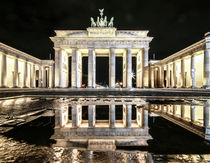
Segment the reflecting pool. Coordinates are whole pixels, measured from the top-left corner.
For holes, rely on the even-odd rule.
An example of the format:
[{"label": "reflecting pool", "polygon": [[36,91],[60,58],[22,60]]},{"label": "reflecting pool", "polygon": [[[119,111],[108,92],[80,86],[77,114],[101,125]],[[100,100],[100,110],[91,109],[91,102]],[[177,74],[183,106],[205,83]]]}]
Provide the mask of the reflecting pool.
[{"label": "reflecting pool", "polygon": [[201,162],[210,161],[209,123],[210,125],[209,99],[189,98],[176,98],[164,99],[160,97],[152,98],[148,98],[144,97],[140,98],[122,97],[90,98],[59,97],[59,98],[40,96],[35,96],[31,97],[21,97],[2,99],[0,101],[0,162],[185,162]]}]

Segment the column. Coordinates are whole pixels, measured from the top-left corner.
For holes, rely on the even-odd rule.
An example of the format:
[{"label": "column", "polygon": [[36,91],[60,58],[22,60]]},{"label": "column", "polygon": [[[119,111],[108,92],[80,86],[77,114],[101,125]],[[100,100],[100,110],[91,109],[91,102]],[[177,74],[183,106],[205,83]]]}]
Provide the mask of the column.
[{"label": "column", "polygon": [[143,118],[144,122],[144,126],[143,124],[144,128],[148,128],[148,110],[144,109],[143,108],[144,112],[144,120]]},{"label": "column", "polygon": [[127,58],[126,51],[124,51],[123,54],[123,69],[122,67],[123,73],[122,71],[123,75],[123,87],[124,89],[127,85]]},{"label": "column", "polygon": [[127,51],[127,59],[126,57],[127,61],[127,73],[126,71],[127,77],[127,88],[132,88],[132,52],[130,48],[128,48]]},{"label": "column", "polygon": [[42,88],[42,66],[39,66],[39,83],[38,81],[39,88]]},{"label": "column", "polygon": [[205,88],[209,89],[210,87],[210,32],[207,32],[205,35],[206,44],[204,54],[204,76],[206,81],[205,82]]},{"label": "column", "polygon": [[177,62],[173,61],[173,87],[176,88],[177,88],[177,82],[176,69],[176,63]]},{"label": "column", "polygon": [[5,54],[2,54],[2,59],[1,63],[2,61],[1,66],[1,86],[2,88],[7,87],[7,59]]},{"label": "column", "polygon": [[190,113],[191,121],[192,123],[195,122],[195,106],[191,105],[191,106],[190,110],[191,108]]},{"label": "column", "polygon": [[77,84],[77,72],[76,74],[77,70],[76,72],[77,66],[77,55],[76,57],[77,53],[77,49],[75,48],[73,48],[72,51],[72,58],[71,63],[72,61],[71,66],[71,86],[74,88],[76,88]]},{"label": "column", "polygon": [[18,58],[15,58],[14,61],[14,72],[13,85],[14,88],[17,88],[19,83],[17,82],[19,82],[18,79]]},{"label": "column", "polygon": [[116,61],[115,56],[115,49],[113,48],[110,49],[109,60],[109,87],[114,88],[115,88],[115,65]]},{"label": "column", "polygon": [[35,88],[36,86],[36,71],[35,64],[33,64],[32,78],[32,88]]},{"label": "column", "polygon": [[42,79],[43,83],[43,88],[46,88],[47,86],[47,81],[46,78],[47,78],[46,74],[47,76],[46,69],[47,68],[43,67],[43,81]]},{"label": "column", "polygon": [[185,106],[183,105],[181,105],[181,119],[184,119],[185,117]]},{"label": "column", "polygon": [[132,122],[132,106],[133,105],[130,104],[126,105],[126,126],[127,128],[131,128]]},{"label": "column", "polygon": [[115,128],[115,105],[110,105],[109,108],[109,120],[110,128]]},{"label": "column", "polygon": [[28,88],[28,84],[27,86],[28,82],[27,84],[28,80],[28,65],[27,61],[25,61],[24,66],[24,88]]},{"label": "column", "polygon": [[94,128],[95,126],[95,112],[96,106],[94,105],[88,105],[88,127],[90,128]]},{"label": "column", "polygon": [[161,84],[161,88],[164,88],[165,87],[164,82],[164,66],[162,64],[161,69],[161,80],[160,78]]},{"label": "column", "polygon": [[94,88],[96,87],[95,83],[96,85],[95,81],[96,83],[96,59],[95,52],[93,48],[89,48],[88,51],[88,87],[90,88]]},{"label": "column", "polygon": [[196,69],[195,64],[195,57],[193,54],[191,57],[191,74],[192,84],[192,88],[196,88],[196,84],[195,73]]},{"label": "column", "polygon": [[140,79],[141,76],[141,66],[140,68],[141,64],[141,53],[143,52],[139,51],[137,54],[136,59],[136,87],[139,88],[141,87],[141,82],[140,84],[141,78]]},{"label": "column", "polygon": [[52,88],[53,86],[53,66],[49,66],[49,88]]},{"label": "column", "polygon": [[62,50],[59,48],[54,48],[55,50],[55,87],[62,87]]},{"label": "column", "polygon": [[[144,65],[143,63],[144,66],[142,67],[147,67],[148,65],[149,55],[149,51],[148,53],[149,49],[150,48],[145,48],[143,49],[143,53],[142,57],[144,61]],[[146,84],[145,79],[147,78],[144,78],[144,69],[142,69],[142,78],[143,84],[142,82],[143,87],[147,86],[144,84]],[[148,73],[147,75],[148,77],[149,72],[146,73]],[[148,79],[148,84],[149,82],[149,77]]]},{"label": "column", "polygon": [[152,65],[151,70],[151,82],[150,80],[151,84],[151,88],[154,88],[154,67]]},{"label": "column", "polygon": [[167,82],[166,86],[167,84],[167,88],[170,88],[170,68],[168,62],[166,66],[166,72]]},{"label": "column", "polygon": [[80,126],[81,122],[81,113],[80,115],[81,111],[81,105],[73,105],[72,108],[72,127],[74,128],[78,128]]},{"label": "column", "polygon": [[185,88],[185,71],[184,62],[184,58],[182,58],[181,61],[181,76],[182,86],[180,87]]},{"label": "column", "polygon": [[148,67],[148,88],[151,88],[151,64],[149,62]]},{"label": "column", "polygon": [[204,120],[204,127],[209,127],[210,123],[210,105],[207,101],[207,103],[204,107],[204,116],[203,114]]}]

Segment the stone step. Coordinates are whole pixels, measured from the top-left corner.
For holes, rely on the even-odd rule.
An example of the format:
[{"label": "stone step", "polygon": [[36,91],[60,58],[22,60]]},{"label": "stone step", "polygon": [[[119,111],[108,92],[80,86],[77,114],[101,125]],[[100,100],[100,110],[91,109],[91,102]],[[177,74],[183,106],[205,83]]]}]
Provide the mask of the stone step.
[{"label": "stone step", "polygon": [[89,139],[88,142],[88,149],[91,150],[112,150],[112,151],[116,149],[115,140],[113,139]]}]

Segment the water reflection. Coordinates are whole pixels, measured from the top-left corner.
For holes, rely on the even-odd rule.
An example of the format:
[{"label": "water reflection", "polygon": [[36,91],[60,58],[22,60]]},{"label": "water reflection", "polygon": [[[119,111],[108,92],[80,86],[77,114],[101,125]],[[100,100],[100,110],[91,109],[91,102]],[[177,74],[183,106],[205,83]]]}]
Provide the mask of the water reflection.
[{"label": "water reflection", "polygon": [[[210,149],[208,143],[199,140],[200,146],[195,143],[198,139],[194,138],[187,140],[190,136],[182,134],[187,137],[184,141],[188,141],[188,151],[181,149],[185,144],[178,139],[172,140],[171,144],[166,145],[154,136],[152,141],[150,134],[153,136],[154,131],[150,123],[150,117],[155,115],[166,119],[206,139],[209,139],[209,115],[209,101],[202,101],[198,100],[193,102],[177,100],[171,103],[162,99],[155,103],[147,103],[139,98],[53,98],[23,97],[10,99],[0,100],[0,121],[3,122],[20,118],[25,119],[23,115],[34,116],[31,113],[35,111],[54,109],[55,115],[55,121],[48,125],[56,124],[52,135],[46,128],[36,127],[33,126],[34,121],[31,121],[30,126],[17,129],[12,136],[4,135],[0,135],[0,162],[93,162],[178,162],[201,162],[210,161]],[[171,154],[169,150],[164,154],[160,154],[162,148],[167,149],[172,149],[177,144],[179,147],[172,151],[179,154]],[[175,133],[170,133],[170,127],[159,125],[170,135]],[[42,143],[49,141],[50,136],[57,142],[50,144]],[[36,123],[43,123],[43,119],[37,119]],[[22,138],[18,134],[18,129],[23,134]],[[202,154],[185,154],[187,153],[201,153]],[[51,135],[41,140],[47,134]],[[155,144],[159,144],[159,148],[156,148]],[[150,145],[144,148],[140,148],[140,146],[145,146]],[[153,130],[149,132],[149,126]],[[28,141],[29,138],[35,141]],[[153,144],[147,140],[155,142]],[[195,148],[200,148],[199,152]],[[156,133],[161,132],[157,129]],[[165,135],[158,134],[160,137]],[[184,144],[182,147],[178,145]],[[29,125],[26,122],[25,126]],[[26,134],[32,132],[32,134]]]},{"label": "water reflection", "polygon": [[181,104],[183,105],[167,104],[169,105],[161,104],[153,104],[149,105],[149,108],[150,112],[154,112],[161,116],[162,117],[192,132],[206,139],[206,140],[210,140],[210,125],[209,127],[210,121],[210,113],[209,111],[210,105],[209,101],[206,101],[203,106],[199,105],[187,105]]}]

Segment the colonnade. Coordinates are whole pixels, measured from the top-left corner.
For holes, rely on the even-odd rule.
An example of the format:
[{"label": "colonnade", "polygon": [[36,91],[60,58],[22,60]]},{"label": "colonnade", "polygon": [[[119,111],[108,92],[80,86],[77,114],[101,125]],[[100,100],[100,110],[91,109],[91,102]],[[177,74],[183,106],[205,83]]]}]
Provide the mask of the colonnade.
[{"label": "colonnade", "polygon": [[[132,88],[132,79],[133,75],[132,68],[132,56],[136,56],[136,87],[141,88],[145,87],[148,81],[146,81],[144,67],[148,67],[148,52],[149,48],[139,49],[133,53],[131,48],[123,49],[123,53],[115,55],[117,48],[110,48],[108,53],[109,61],[109,88],[115,88],[116,82],[116,56],[121,56],[123,59],[123,65],[122,69],[123,75],[123,87],[128,88]],[[71,73],[71,88],[80,88],[82,84],[82,57],[83,55],[79,48],[72,48],[70,54],[66,54],[65,49],[58,48],[54,48],[55,50],[55,86],[63,88],[64,87],[68,87],[68,73]],[[91,48],[87,48],[88,62],[88,79],[87,88],[96,88],[96,57],[101,55],[96,53],[97,49]],[[68,71],[68,62],[65,58],[71,55],[71,72]]]},{"label": "colonnade", "polygon": [[16,88],[33,88],[38,87],[42,88],[49,87],[53,87],[54,79],[54,61],[46,60],[40,60],[23,52],[20,51],[1,43],[0,44],[0,87],[3,88],[11,87]]},{"label": "colonnade", "polygon": [[[146,109],[140,108],[136,108],[136,119],[132,121],[132,105],[130,104],[123,105],[123,107],[122,120],[116,120],[116,109],[114,104],[110,104],[110,105],[106,107],[109,107],[109,117],[108,121],[104,122],[104,120],[96,120],[96,105],[88,105],[88,120],[84,120],[86,121],[84,123],[82,117],[83,112],[82,109],[82,105],[73,105],[71,106],[71,110],[68,110],[68,106],[64,107],[60,107],[59,113],[57,113],[59,120],[58,126],[65,126],[65,125],[70,123],[72,128],[98,128],[107,126],[109,128],[113,128],[111,129],[118,128],[148,128],[148,112]],[[71,120],[69,123],[68,116],[69,115],[68,111],[71,111]],[[107,125],[103,126],[97,125],[97,121],[101,121],[98,123],[104,123]]]},{"label": "colonnade", "polygon": [[152,79],[150,84],[152,88],[206,88],[210,88],[210,37],[209,33],[205,33],[205,39],[202,40],[176,53],[160,61],[156,62],[150,62],[151,78]]}]

